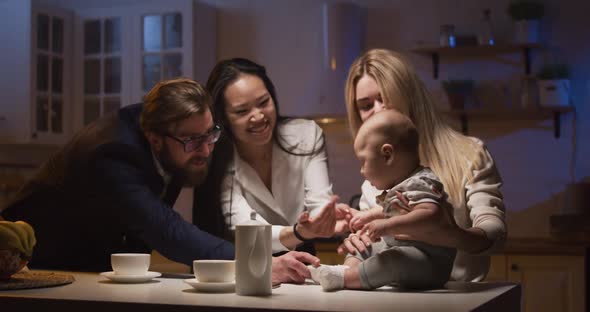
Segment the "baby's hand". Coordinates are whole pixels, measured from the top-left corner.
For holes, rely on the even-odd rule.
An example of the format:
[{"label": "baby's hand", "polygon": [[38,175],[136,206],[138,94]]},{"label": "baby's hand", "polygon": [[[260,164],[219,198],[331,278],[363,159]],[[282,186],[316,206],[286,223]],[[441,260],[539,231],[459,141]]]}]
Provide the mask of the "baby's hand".
[{"label": "baby's hand", "polygon": [[379,241],[382,236],[387,235],[388,225],[388,219],[384,219],[380,219],[374,220],[364,225],[360,231],[360,233],[366,234],[372,241]]},{"label": "baby's hand", "polygon": [[350,219],[349,226],[352,232],[355,232],[359,230],[368,223],[376,219],[383,218],[383,214],[380,209],[371,209],[363,211],[358,213]]}]

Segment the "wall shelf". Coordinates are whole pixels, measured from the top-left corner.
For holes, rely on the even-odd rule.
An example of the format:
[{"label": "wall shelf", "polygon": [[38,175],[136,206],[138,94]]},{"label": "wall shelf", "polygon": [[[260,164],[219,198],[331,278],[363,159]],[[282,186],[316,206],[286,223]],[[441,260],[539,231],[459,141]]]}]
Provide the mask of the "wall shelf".
[{"label": "wall shelf", "polygon": [[435,46],[429,47],[421,47],[413,49],[412,52],[431,57],[433,65],[433,75],[434,79],[438,79],[440,58],[445,56],[464,57],[481,57],[522,52],[525,68],[525,75],[530,75],[531,71],[531,50],[535,48],[539,48],[542,46],[538,44],[513,44],[511,45],[498,45],[490,46],[478,45],[470,46],[448,47]]},{"label": "wall shelf", "polygon": [[496,120],[500,119],[505,120],[540,120],[553,117],[554,135],[555,138],[559,138],[561,131],[561,114],[566,113],[574,112],[574,108],[570,106],[566,107],[558,106],[552,107],[542,107],[531,109],[507,110],[496,110],[492,111],[488,110],[452,110],[445,113],[452,117],[459,118],[461,123],[461,129],[464,134],[468,134],[468,123],[469,119],[492,120]]}]

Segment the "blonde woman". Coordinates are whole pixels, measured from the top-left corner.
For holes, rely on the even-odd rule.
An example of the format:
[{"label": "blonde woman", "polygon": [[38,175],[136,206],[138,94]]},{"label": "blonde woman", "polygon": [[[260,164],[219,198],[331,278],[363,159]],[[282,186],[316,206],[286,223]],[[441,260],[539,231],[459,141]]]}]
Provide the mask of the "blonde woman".
[{"label": "blonde woman", "polygon": [[[506,236],[506,230],[503,198],[499,189],[502,184],[501,178],[496,168],[492,157],[481,140],[463,135],[453,129],[442,120],[428,91],[411,66],[398,54],[389,50],[375,49],[367,52],[356,60],[351,66],[346,84],[346,101],[349,124],[354,138],[361,124],[374,114],[386,109],[394,109],[409,117],[418,129],[420,143],[419,150],[422,165],[430,167],[443,183],[453,209],[439,209],[440,213],[453,210],[454,216],[433,216],[432,221],[417,223],[411,221],[407,214],[399,216],[395,225],[382,231],[395,235],[397,239],[419,241],[458,249],[451,276],[451,280],[470,281],[479,281],[484,279],[489,269],[489,254],[502,246]],[[371,242],[367,235],[360,233],[354,233],[349,236],[339,248],[339,252],[363,252]],[[376,206],[376,196],[383,192],[366,181],[362,186],[361,209],[368,209]],[[403,207],[398,207],[399,211],[404,212]]]}]

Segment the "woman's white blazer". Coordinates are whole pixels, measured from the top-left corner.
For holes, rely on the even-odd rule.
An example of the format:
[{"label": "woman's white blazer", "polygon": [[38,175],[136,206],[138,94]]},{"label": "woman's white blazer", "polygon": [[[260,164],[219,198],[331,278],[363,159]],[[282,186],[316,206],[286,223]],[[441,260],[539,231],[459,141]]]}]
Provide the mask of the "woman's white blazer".
[{"label": "woman's white blazer", "polygon": [[280,141],[285,148],[294,154],[289,153],[284,150],[273,140],[271,190],[267,188],[253,168],[241,158],[236,149],[223,181],[222,196],[222,207],[226,223],[233,232],[236,225],[250,220],[252,210],[256,212],[256,219],[264,223],[272,225],[272,246],[273,252],[288,250],[279,240],[279,233],[284,227],[293,225],[304,210],[310,211],[312,216],[318,213],[321,208],[330,200],[332,193],[332,186],[329,179],[326,150],[322,129],[313,121],[302,119],[291,119],[279,124],[277,128]]}]

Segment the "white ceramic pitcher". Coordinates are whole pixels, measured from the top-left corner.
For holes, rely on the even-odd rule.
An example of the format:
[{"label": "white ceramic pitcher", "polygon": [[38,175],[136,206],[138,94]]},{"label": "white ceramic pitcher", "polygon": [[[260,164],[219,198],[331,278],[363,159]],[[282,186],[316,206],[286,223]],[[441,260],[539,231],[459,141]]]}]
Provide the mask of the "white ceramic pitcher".
[{"label": "white ceramic pitcher", "polygon": [[256,220],[256,212],[251,212],[251,219],[245,223],[236,225],[236,229],[235,233],[236,239],[235,249],[236,255],[236,294],[240,295],[261,296],[271,295],[272,291],[272,274],[271,225],[265,224]]}]

